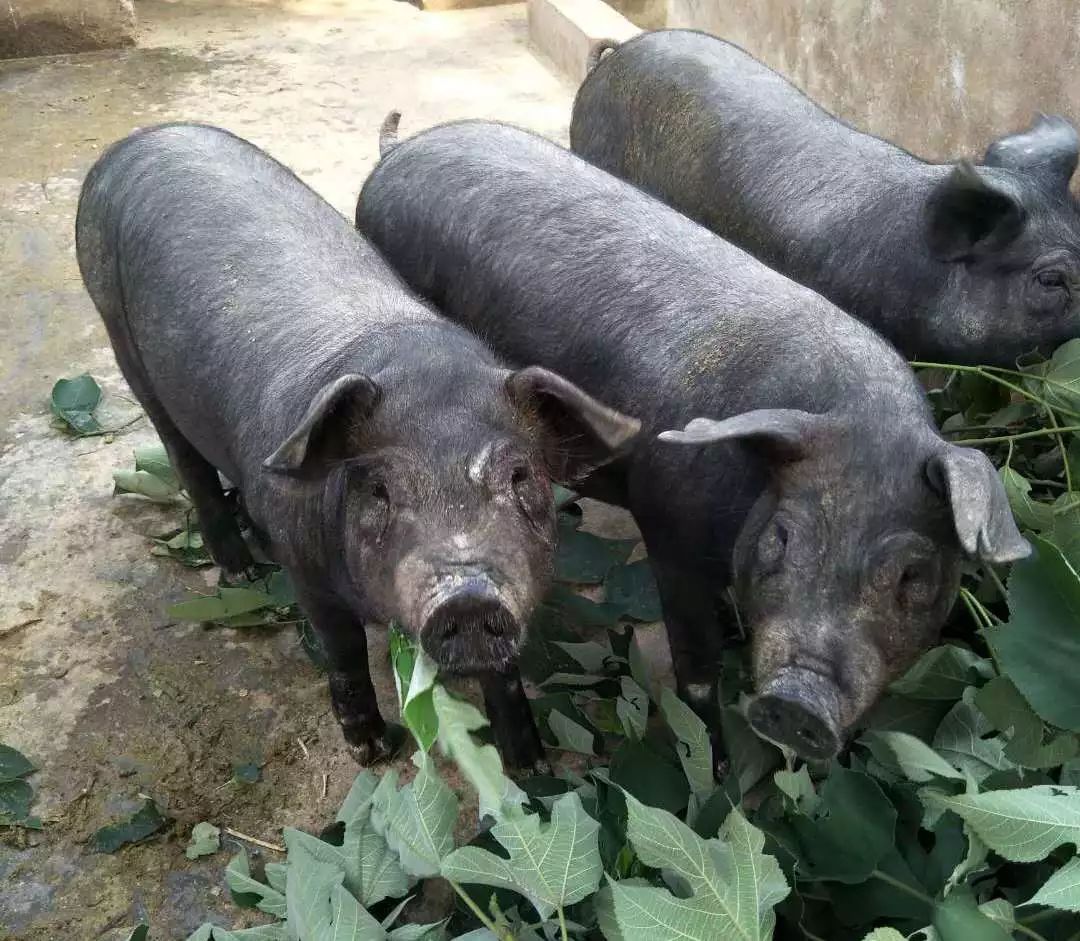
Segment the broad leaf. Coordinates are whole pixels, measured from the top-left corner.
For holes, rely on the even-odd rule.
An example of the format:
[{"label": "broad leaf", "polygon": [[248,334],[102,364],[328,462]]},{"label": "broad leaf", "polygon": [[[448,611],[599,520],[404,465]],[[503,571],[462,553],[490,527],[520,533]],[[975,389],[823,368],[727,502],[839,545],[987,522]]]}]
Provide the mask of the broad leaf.
[{"label": "broad leaf", "polygon": [[1053,508],[1046,504],[1037,502],[1031,498],[1032,485],[1027,479],[1010,467],[1003,467],[998,471],[1012,510],[1018,522],[1027,529],[1039,531],[1052,527],[1054,522]]},{"label": "broad leaf", "polygon": [[402,869],[409,875],[420,879],[439,875],[442,860],[453,849],[453,830],[458,814],[459,800],[436,773],[429,757],[419,753],[419,770],[413,781],[398,790],[393,790],[395,776],[390,772],[386,773],[373,797],[374,811],[371,819],[376,829],[399,856]]},{"label": "broad leaf", "polygon": [[1059,728],[1080,731],[1080,683],[1076,682],[1075,666],[1080,660],[1080,577],[1059,549],[1045,539],[1033,537],[1036,554],[1014,565],[1008,584],[1010,619],[1007,625],[989,632],[989,641],[1003,670],[1041,717]]},{"label": "broad leaf", "polygon": [[680,898],[665,889],[620,882],[611,883],[611,905],[618,934],[605,930],[606,937],[623,941],[713,941],[717,939],[764,941],[772,937],[775,921],[774,906],[785,898],[790,890],[775,858],[763,854],[765,836],[751,825],[737,808],[730,811],[717,839],[704,840],[670,813],[643,805],[627,794],[629,840],[644,864],[671,872],[685,889]]},{"label": "broad leaf", "polygon": [[637,621],[650,622],[658,621],[663,617],[659,593],[651,565],[646,558],[633,563],[613,568],[608,574],[604,582],[605,599],[608,603],[618,606],[624,610],[627,616]]},{"label": "broad leaf", "polygon": [[381,924],[368,913],[342,886],[343,873],[332,866],[325,865],[310,855],[302,845],[290,846],[289,861],[289,876],[286,892],[288,931],[292,937],[306,941],[384,941],[386,934]]},{"label": "broad leaf", "polygon": [[1073,339],[1066,342],[1055,350],[1047,366],[1044,376],[1047,381],[1043,386],[1043,395],[1052,406],[1080,412],[1080,340]]},{"label": "broad leaf", "polygon": [[125,821],[101,828],[92,835],[91,844],[94,850],[101,853],[112,853],[124,845],[141,842],[148,839],[168,825],[169,820],[161,814],[153,800],[147,798],[141,808]]},{"label": "broad leaf", "polygon": [[1069,843],[1080,847],[1080,790],[1074,787],[1037,786],[1024,789],[993,791],[981,794],[962,794],[950,796],[929,789],[923,793],[925,803],[957,813],[993,851],[1013,862],[1033,862],[1042,859],[1059,846]]},{"label": "broad leaf", "polygon": [[1070,912],[1080,913],[1080,857],[1074,857],[1053,875],[1025,905],[1042,905]]},{"label": "broad leaf", "polygon": [[402,719],[423,751],[428,751],[436,740],[439,728],[434,706],[432,691],[437,677],[438,667],[419,645],[396,624],[392,623],[390,627],[390,647],[391,659]]},{"label": "broad leaf", "polygon": [[439,724],[439,742],[445,753],[451,757],[478,794],[480,815],[500,818],[518,813],[526,800],[524,792],[505,775],[498,751],[493,745],[478,745],[469,734],[489,724],[483,715],[471,704],[450,695],[442,686],[436,685],[433,691],[433,701]]},{"label": "broad leaf", "polygon": [[699,802],[704,802],[716,788],[713,773],[713,753],[708,731],[701,718],[669,688],[664,688],[661,695],[660,709],[665,721],[677,739],[677,750],[680,763],[693,793]]},{"label": "broad leaf", "polygon": [[1009,734],[1009,741],[1004,750],[1004,758],[1028,768],[1054,768],[1074,757],[1078,751],[1077,736],[1066,733],[1059,734],[1044,745],[1044,724],[1008,677],[998,676],[979,690],[975,697],[975,704],[995,727]]},{"label": "broad leaf", "polygon": [[935,907],[932,923],[941,941],[1011,941],[1012,933],[1004,928],[978,907],[970,892],[957,889]]},{"label": "broad leaf", "polygon": [[644,737],[648,720],[649,704],[649,697],[645,690],[631,677],[623,675],[620,679],[620,695],[616,702],[616,713],[625,735],[633,739],[640,739]]},{"label": "broad leaf", "polygon": [[221,587],[216,595],[201,597],[172,605],[166,609],[167,616],[183,620],[201,621],[216,621],[259,610],[278,606],[274,598],[266,592],[244,587]]},{"label": "broad leaf", "polygon": [[261,911],[282,918],[286,917],[286,899],[283,893],[254,879],[251,875],[246,852],[242,850],[230,862],[225,871],[226,884],[236,902],[247,907],[256,907]]},{"label": "broad leaf", "polygon": [[0,744],[0,782],[11,781],[25,776],[36,770],[35,766],[20,752],[9,746]]},{"label": "broad leaf", "polygon": [[991,725],[974,703],[975,688],[969,688],[963,692],[963,698],[953,707],[943,720],[934,737],[933,748],[941,757],[977,782],[981,782],[994,772],[1011,769],[1014,765],[1004,756],[1005,742],[1001,737],[989,735],[994,731]]},{"label": "broad leaf", "polygon": [[554,801],[550,823],[543,823],[538,815],[519,816],[501,821],[491,829],[491,835],[510,854],[507,860],[479,847],[465,847],[452,853],[443,863],[443,876],[461,883],[475,883],[514,890],[526,896],[544,919],[556,910],[581,901],[596,891],[603,871],[598,846],[599,824],[586,814],[577,793],[569,793]]},{"label": "broad leaf", "polygon": [[588,755],[595,755],[594,736],[591,731],[567,716],[557,709],[553,709],[548,713],[547,720],[549,728],[557,743],[557,747],[563,750]]},{"label": "broad leaf", "polygon": [[101,399],[101,391],[96,381],[88,374],[83,374],[72,379],[60,379],[54,385],[51,396],[51,409],[53,414],[64,422],[71,431],[78,436],[87,436],[101,434],[104,430],[97,421],[93,414]]},{"label": "broad leaf", "polygon": [[580,584],[600,584],[613,567],[624,563],[636,544],[636,540],[623,541],[606,539],[581,530],[560,527],[560,537],[555,569],[555,576],[558,581]]},{"label": "broad leaf", "polygon": [[913,736],[900,732],[874,732],[867,733],[859,740],[870,748],[876,758],[885,764],[897,767],[909,780],[919,783],[924,783],[940,777],[964,780],[964,776],[929,746]]},{"label": "broad leaf", "polygon": [[894,693],[912,699],[953,701],[960,698],[965,688],[978,682],[980,678],[987,679],[992,675],[992,667],[988,662],[969,650],[951,645],[945,645],[933,648],[921,657],[901,679],[892,684],[890,690]]}]

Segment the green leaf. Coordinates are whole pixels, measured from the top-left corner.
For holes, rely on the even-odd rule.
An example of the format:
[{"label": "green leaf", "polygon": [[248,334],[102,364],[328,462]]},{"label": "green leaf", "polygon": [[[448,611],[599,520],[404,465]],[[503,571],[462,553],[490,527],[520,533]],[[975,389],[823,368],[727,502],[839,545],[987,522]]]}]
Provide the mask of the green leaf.
[{"label": "green leaf", "polygon": [[1042,393],[1048,403],[1053,406],[1073,410],[1080,410],[1080,339],[1065,342],[1055,350],[1046,368],[1045,377],[1048,381],[1043,386]]},{"label": "green leaf", "polygon": [[659,592],[651,566],[647,558],[627,565],[620,566],[610,569],[604,581],[605,602],[621,607],[627,616],[641,622],[654,622],[662,619],[662,611]]},{"label": "green leaf", "polygon": [[620,695],[616,702],[616,714],[621,724],[624,733],[628,738],[639,739],[644,737],[648,721],[649,697],[645,690],[630,676],[621,676],[620,681]]},{"label": "green leaf", "polygon": [[630,793],[649,806],[660,807],[673,813],[681,812],[686,808],[689,796],[689,786],[681,768],[655,749],[649,742],[627,739],[621,744],[612,757],[608,771],[611,781]]},{"label": "green leaf", "polygon": [[1080,845],[1080,792],[1077,788],[1045,785],[1022,789],[994,791],[981,794],[961,794],[952,796],[929,790],[923,792],[924,801],[929,805],[952,811],[962,818],[993,851],[1013,862],[1033,862],[1042,859],[1061,844]]},{"label": "green leaf", "polygon": [[[286,928],[284,924],[272,924],[244,929],[231,932],[230,936],[220,940],[222,941],[290,941]],[[215,929],[215,941],[218,941],[218,933],[221,929]]]},{"label": "green leaf", "polygon": [[558,581],[577,584],[600,584],[613,567],[624,563],[636,544],[636,540],[621,541],[605,539],[590,533],[575,529],[571,530],[561,529],[554,576]]},{"label": "green leaf", "polygon": [[287,921],[289,934],[304,941],[384,941],[386,934],[380,923],[363,908],[357,902],[342,885],[343,873],[331,866],[323,864],[309,854],[303,846],[290,847],[289,862],[289,877],[286,889]]},{"label": "green leaf", "polygon": [[504,774],[501,757],[493,744],[477,745],[470,733],[488,725],[483,715],[471,704],[451,696],[442,686],[436,685],[433,691],[433,701],[439,725],[439,742],[445,753],[453,759],[461,772],[478,793],[480,818],[489,815],[497,819],[518,813],[527,799],[523,791]]},{"label": "green leaf", "polygon": [[1076,756],[1080,748],[1075,735],[1062,733],[1043,745],[1044,725],[1010,679],[999,675],[979,690],[974,702],[995,728],[1009,733],[1009,741],[1003,753],[1007,759],[1028,768],[1054,768]]},{"label": "green leaf", "polygon": [[677,743],[676,749],[680,763],[688,781],[693,795],[703,804],[717,787],[713,775],[713,751],[707,727],[697,714],[670,689],[665,687],[661,694],[660,710],[665,721],[675,736]]},{"label": "green leaf", "polygon": [[130,932],[126,941],[148,941],[149,935],[149,926],[145,925],[139,925]]},{"label": "green leaf", "polygon": [[593,733],[565,715],[557,709],[552,709],[549,713],[547,719],[548,725],[560,749],[587,755],[595,755],[594,745],[595,741]]},{"label": "green leaf", "polygon": [[734,775],[739,784],[739,792],[745,795],[784,761],[778,748],[758,737],[750,727],[745,715],[736,707],[725,707],[721,713],[721,727],[724,745],[728,755],[730,774]]},{"label": "green leaf", "polygon": [[438,736],[439,725],[435,710],[432,693],[439,668],[419,645],[393,621],[390,626],[390,651],[402,719],[423,751],[428,752]]},{"label": "green leaf", "polygon": [[1034,501],[1029,494],[1033,486],[1027,479],[1010,467],[1003,467],[998,471],[1013,513],[1019,523],[1027,529],[1038,531],[1051,528],[1054,522],[1054,513],[1050,505]]},{"label": "green leaf", "polygon": [[443,863],[443,876],[461,883],[475,883],[514,890],[526,896],[543,918],[547,918],[556,910],[581,901],[596,891],[603,872],[598,846],[599,824],[586,814],[577,793],[569,793],[558,798],[553,804],[550,822],[545,824],[537,815],[520,816],[502,821],[491,829],[491,835],[509,853],[509,859],[504,859],[484,849],[470,846],[455,851]]},{"label": "green leaf", "polygon": [[101,391],[96,381],[87,373],[71,379],[60,379],[54,385],[51,396],[51,409],[53,414],[64,421],[72,432],[77,436],[87,436],[100,434],[104,431],[92,414],[101,401]]},{"label": "green leaf", "polygon": [[993,671],[990,663],[969,650],[951,645],[944,645],[932,649],[922,656],[901,679],[892,684],[890,692],[913,699],[954,701],[960,698],[965,688],[991,676]]},{"label": "green leaf", "polygon": [[975,689],[970,687],[946,716],[934,737],[933,748],[941,757],[977,782],[982,782],[994,772],[1011,769],[1013,765],[1004,755],[1005,742],[1000,736],[988,737],[993,730],[991,725],[974,703]]},{"label": "green leaf", "polygon": [[628,794],[628,838],[643,863],[673,873],[686,891],[681,898],[664,889],[619,882],[610,883],[614,919],[621,941],[647,941],[737,939],[764,941],[771,938],[775,923],[774,907],[788,895],[790,890],[776,859],[763,853],[765,836],[751,825],[737,808],[727,815],[718,839],[704,840],[670,813],[643,805]]},{"label": "green leaf", "polygon": [[427,878],[439,875],[442,860],[453,848],[453,828],[457,819],[459,803],[457,797],[437,775],[429,757],[419,753],[419,770],[414,780],[395,792],[392,787],[396,776],[388,772],[373,797],[374,810],[371,818],[375,828],[399,856],[402,869],[414,878]]},{"label": "green leaf", "polygon": [[215,596],[206,596],[172,605],[166,609],[167,617],[201,622],[216,621],[259,610],[276,607],[275,600],[266,592],[244,587],[221,587]]},{"label": "green leaf", "polygon": [[134,471],[124,470],[113,472],[114,488],[114,494],[130,493],[140,495],[154,502],[166,504],[175,502],[179,489],[175,484],[171,484],[148,472],[139,470]]},{"label": "green leaf", "polygon": [[796,811],[805,814],[814,814],[818,801],[818,796],[805,764],[796,773],[784,769],[777,770],[774,774],[774,782],[779,790],[793,802]]},{"label": "green leaf", "polygon": [[964,780],[964,776],[926,744],[913,736],[900,732],[868,732],[859,741],[869,747],[876,758],[888,766],[897,767],[909,780],[919,783],[924,783],[940,777]]},{"label": "green leaf", "polygon": [[584,669],[587,673],[596,674],[602,674],[608,671],[616,662],[615,656],[609,647],[595,642],[563,642],[557,641],[553,644],[563,651]]},{"label": "green leaf", "polygon": [[967,891],[955,890],[944,901],[937,904],[933,917],[933,926],[936,930],[941,941],[972,941],[977,938],[981,941],[1011,941],[1012,934],[979,909],[971,895]]},{"label": "green leaf", "polygon": [[180,484],[164,446],[158,442],[153,444],[140,447],[134,449],[135,466],[137,471],[144,471],[173,486],[179,491]]},{"label": "green leaf", "polygon": [[246,851],[241,850],[229,863],[225,871],[225,881],[235,902],[243,907],[256,907],[261,911],[282,918],[286,917],[286,896],[276,889],[255,880],[251,875]]},{"label": "green leaf", "polygon": [[1042,905],[1069,912],[1080,913],[1080,857],[1074,857],[1053,875],[1025,905]]},{"label": "green leaf", "polygon": [[876,929],[866,936],[862,941],[905,941],[905,937],[895,929],[890,927]]},{"label": "green leaf", "polygon": [[897,812],[878,784],[866,774],[836,766],[821,786],[814,818],[797,816],[788,822],[800,867],[800,873],[803,878],[855,884],[866,880],[885,855],[893,849]]},{"label": "green leaf", "polygon": [[12,781],[25,776],[36,770],[35,766],[20,752],[9,746],[0,743],[0,782]]},{"label": "green leaf", "polygon": [[112,853],[124,845],[142,842],[163,829],[169,823],[168,819],[161,814],[153,800],[146,799],[141,808],[125,821],[101,828],[92,835],[90,842],[95,852],[104,853]]},{"label": "green leaf", "polygon": [[250,785],[258,782],[261,776],[261,772],[259,764],[254,762],[233,762],[233,778],[241,783]]},{"label": "green leaf", "polygon": [[215,853],[220,849],[220,830],[212,824],[205,822],[200,822],[194,826],[190,840],[185,852],[187,858],[192,860]]},{"label": "green leaf", "polygon": [[1008,584],[1010,619],[1005,626],[989,632],[989,641],[1002,668],[1040,717],[1059,728],[1080,732],[1080,683],[1076,682],[1075,664],[1080,662],[1080,577],[1057,547],[1042,538],[1032,537],[1036,552],[1033,556],[1014,565]]}]

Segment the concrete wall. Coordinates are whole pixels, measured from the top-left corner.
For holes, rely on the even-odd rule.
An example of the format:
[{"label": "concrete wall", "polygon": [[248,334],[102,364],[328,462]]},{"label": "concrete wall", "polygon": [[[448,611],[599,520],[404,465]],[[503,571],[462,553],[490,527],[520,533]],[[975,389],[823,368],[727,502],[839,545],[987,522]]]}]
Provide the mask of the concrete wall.
[{"label": "concrete wall", "polygon": [[641,32],[637,27],[603,0],[528,0],[528,16],[529,36],[534,48],[550,59],[556,68],[578,85],[585,79],[587,58],[597,41],[607,38],[622,42]]},{"label": "concrete wall", "polygon": [[135,41],[135,16],[132,0],[0,0],[0,59],[6,58],[75,52],[128,45]]},{"label": "concrete wall", "polygon": [[979,156],[994,136],[1027,125],[1036,112],[1058,113],[1080,121],[1080,5],[1074,0],[705,0],[668,0],[668,26],[698,28],[735,42],[783,74],[828,109],[858,127],[897,142],[920,155],[936,160],[959,154]]}]

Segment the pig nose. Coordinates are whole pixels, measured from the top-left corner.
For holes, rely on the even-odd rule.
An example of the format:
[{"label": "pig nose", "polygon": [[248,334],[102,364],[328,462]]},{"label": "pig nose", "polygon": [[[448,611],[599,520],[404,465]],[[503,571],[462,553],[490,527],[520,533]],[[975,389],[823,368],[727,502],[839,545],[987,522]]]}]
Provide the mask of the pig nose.
[{"label": "pig nose", "polygon": [[505,658],[518,639],[520,631],[515,618],[497,598],[490,595],[472,592],[459,592],[439,604],[429,616],[421,629],[421,641],[426,651],[440,664],[452,669],[481,669],[494,667]]},{"label": "pig nose", "polygon": [[836,723],[812,696],[800,693],[798,689],[790,688],[763,693],[752,702],[748,711],[748,718],[752,728],[760,735],[790,747],[803,759],[812,760],[830,759],[839,752],[843,740]]}]

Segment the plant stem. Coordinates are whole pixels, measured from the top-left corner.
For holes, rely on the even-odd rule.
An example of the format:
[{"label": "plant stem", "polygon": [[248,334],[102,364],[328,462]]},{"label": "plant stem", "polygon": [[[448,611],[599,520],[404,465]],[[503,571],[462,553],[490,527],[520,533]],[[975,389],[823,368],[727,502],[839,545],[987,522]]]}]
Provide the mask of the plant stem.
[{"label": "plant stem", "polygon": [[986,636],[987,629],[993,626],[993,615],[971,593],[967,588],[961,588],[960,596],[972,617],[977,623],[979,632],[985,642],[996,671],[998,675],[1003,675],[1003,671],[997,657],[993,647],[989,642]]},{"label": "plant stem", "polygon": [[1048,941],[1045,937],[1022,923],[1016,922],[1014,926],[1014,931],[1038,941]]},{"label": "plant stem", "polygon": [[561,905],[557,910],[562,941],[569,941],[564,911]]},{"label": "plant stem", "polygon": [[1002,600],[1007,601],[1008,600],[1006,588],[1000,577],[992,565],[988,564],[985,567],[1000,594]]},{"label": "plant stem", "polygon": [[[1001,375],[1009,375],[1025,379],[1033,379],[1044,383],[1068,389],[1067,385],[1059,381],[1036,375],[997,367],[967,366],[916,361],[910,364],[917,368],[932,368],[976,374],[990,381],[1000,384],[1027,399],[1037,403],[1049,410],[1053,407],[1043,398],[1014,383],[1003,379]],[[1080,419],[1080,412],[1054,405],[1060,412]]]},{"label": "plant stem", "polygon": [[890,875],[878,869],[874,869],[871,873],[871,877],[875,878],[923,902],[929,907],[933,908],[937,904],[934,899]]},{"label": "plant stem", "polygon": [[[1062,456],[1067,492],[1073,492],[1071,473],[1068,457],[1063,435],[1059,433],[1057,436],[1058,444]],[[1048,417],[1051,424],[1055,430],[1060,430],[1057,419],[1052,409],[1048,411]]]},{"label": "plant stem", "polygon": [[1080,425],[1060,426],[1045,428],[1010,435],[996,436],[974,439],[961,439],[950,443],[959,446],[967,446],[1009,442],[1043,436],[1052,435],[1058,437],[1059,441],[1062,434],[1080,431]]},{"label": "plant stem", "polygon": [[512,937],[500,930],[485,914],[459,883],[451,879],[446,880],[480,922],[497,938],[501,941],[515,941]]}]

